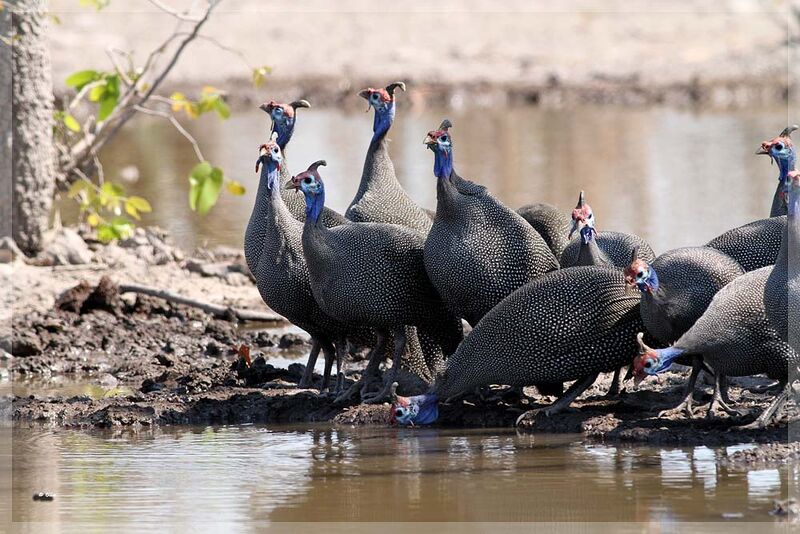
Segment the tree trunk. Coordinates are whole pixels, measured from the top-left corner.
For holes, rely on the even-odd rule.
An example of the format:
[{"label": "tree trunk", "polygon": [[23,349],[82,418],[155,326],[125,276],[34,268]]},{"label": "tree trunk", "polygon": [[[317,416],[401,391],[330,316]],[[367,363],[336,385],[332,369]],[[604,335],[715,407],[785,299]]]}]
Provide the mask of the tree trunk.
[{"label": "tree trunk", "polygon": [[45,0],[17,0],[12,3],[12,24],[15,36],[12,45],[12,105],[13,109],[12,142],[12,181],[13,187],[12,230],[14,239],[22,251],[30,255],[39,252],[43,245],[43,235],[48,226],[53,199],[56,175],[53,138],[53,94],[51,66],[47,36],[48,24]]}]

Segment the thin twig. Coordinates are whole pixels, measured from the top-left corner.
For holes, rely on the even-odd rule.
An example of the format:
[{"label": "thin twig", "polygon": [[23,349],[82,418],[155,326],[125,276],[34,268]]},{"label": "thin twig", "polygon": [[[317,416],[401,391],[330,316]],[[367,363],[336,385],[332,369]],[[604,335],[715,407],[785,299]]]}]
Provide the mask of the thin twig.
[{"label": "thin twig", "polygon": [[126,86],[132,86],[133,82],[127,75],[122,67],[118,63],[114,51],[111,47],[106,48],[106,53],[114,68],[120,78]]},{"label": "thin twig", "polygon": [[178,131],[189,141],[193,148],[197,157],[201,162],[205,160],[201,151],[198,143],[194,137],[189,133],[171,113],[164,112],[143,107],[138,105],[133,107],[138,111],[145,114],[156,116],[169,120]]},{"label": "thin twig", "polygon": [[159,0],[148,0],[150,3],[162,11],[182,21],[193,22],[199,22],[200,19],[196,17],[192,17],[188,15],[188,11],[183,13],[179,12],[172,8],[164,4]]},{"label": "thin twig", "polygon": [[120,284],[118,287],[120,293],[130,292],[147,295],[184,305],[197,308],[207,313],[223,319],[245,321],[280,322],[285,322],[286,319],[277,314],[237,308],[213,304],[200,301],[172,292],[158,288],[128,283],[130,284]]}]

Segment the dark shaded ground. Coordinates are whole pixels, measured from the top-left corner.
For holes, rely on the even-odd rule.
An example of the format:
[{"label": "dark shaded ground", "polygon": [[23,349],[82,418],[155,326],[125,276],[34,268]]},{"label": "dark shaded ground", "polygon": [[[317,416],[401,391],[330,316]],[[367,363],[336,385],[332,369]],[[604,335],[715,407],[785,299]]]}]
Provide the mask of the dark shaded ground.
[{"label": "dark shaded ground", "polygon": [[[309,350],[303,337],[290,334],[280,336],[265,330],[244,330],[194,309],[146,296],[118,295],[112,283],[103,281],[97,286],[81,284],[61,295],[51,311],[14,315],[12,338],[3,340],[2,348],[13,355],[11,370],[17,380],[30,376],[65,375],[95,377],[111,375],[113,383],[125,385],[127,393],[97,398],[86,395],[18,396],[13,399],[13,419],[70,427],[135,427],[166,424],[261,423],[328,421],[350,425],[389,424],[389,405],[335,406],[332,395],[295,388],[305,368],[300,362],[279,369],[266,362],[292,347],[295,354]],[[738,430],[732,425],[752,421],[752,415],[735,422],[727,418],[707,420],[701,406],[698,419],[688,420],[682,416],[659,418],[658,411],[676,405],[681,397],[686,375],[670,372],[644,382],[638,391],[624,391],[614,399],[604,398],[611,377],[602,377],[568,412],[549,417],[536,412],[554,399],[537,395],[534,388],[527,388],[524,399],[499,400],[503,388],[493,388],[441,407],[438,425],[461,427],[506,427],[518,424],[519,431],[555,433],[580,432],[595,440],[709,446],[748,442],[766,445],[730,460],[744,465],[788,460],[800,455],[800,445],[790,440],[787,420],[796,421],[800,415],[794,403],[785,408],[781,423],[764,430]],[[757,414],[770,399],[742,388],[767,381],[757,378],[732,383],[731,394],[735,406]],[[245,364],[236,349],[243,344],[252,349],[252,362]],[[710,386],[696,396],[701,405],[710,401]],[[361,367],[356,363],[349,379],[356,379]]]}]

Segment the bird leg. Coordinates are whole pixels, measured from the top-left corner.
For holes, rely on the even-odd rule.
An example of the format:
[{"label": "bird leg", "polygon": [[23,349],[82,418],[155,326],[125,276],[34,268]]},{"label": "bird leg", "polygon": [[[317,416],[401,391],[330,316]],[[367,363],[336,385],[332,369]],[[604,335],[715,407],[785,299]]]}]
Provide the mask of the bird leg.
[{"label": "bird leg", "polygon": [[573,383],[556,402],[541,411],[546,415],[550,416],[560,412],[568,408],[573,401],[588,388],[593,384],[599,375],[599,373],[593,373]]},{"label": "bird leg", "polygon": [[694,418],[693,403],[693,396],[697,379],[703,367],[702,357],[698,356],[694,356],[692,360],[692,369],[682,402],[674,408],[660,411],[658,415],[659,418],[668,418],[677,415],[685,414],[690,418]]},{"label": "bird leg", "polygon": [[358,394],[362,391],[362,387],[375,380],[379,373],[379,367],[382,360],[383,362],[386,345],[386,333],[382,331],[376,331],[377,336],[375,345],[369,354],[369,361],[367,367],[358,381],[353,384],[344,392],[337,396],[334,402],[336,404],[346,403],[352,400]]},{"label": "bird leg", "polygon": [[346,358],[348,350],[348,344],[346,338],[340,338],[336,344],[337,378],[334,393],[338,395],[342,393],[344,389],[345,378],[345,374],[347,362]]},{"label": "bird leg", "polygon": [[737,427],[740,429],[762,429],[768,426],[771,421],[778,410],[780,410],[788,399],[792,388],[790,380],[783,379],[779,382],[780,386],[780,390],[772,402],[756,420],[746,425]]},{"label": "bird leg", "polygon": [[401,364],[402,357],[405,352],[407,340],[404,327],[400,327],[394,329],[394,349],[392,366],[389,370],[384,378],[384,387],[376,393],[365,395],[362,392],[362,399],[364,403],[371,404],[377,404],[389,400],[393,384]]},{"label": "bird leg", "polygon": [[766,385],[756,385],[749,387],[744,388],[752,393],[761,394],[776,394],[780,393],[782,386],[781,382],[776,382]]},{"label": "bird leg", "polygon": [[715,375],[715,384],[713,398],[706,414],[706,418],[717,418],[719,415],[717,407],[730,416],[736,417],[740,417],[744,414],[739,410],[729,407],[723,396],[723,388],[727,390],[727,380],[719,371]]},{"label": "bird leg", "polygon": [[622,366],[614,371],[612,382],[607,393],[606,392],[605,398],[613,398],[618,396],[620,392],[620,378]]},{"label": "bird leg", "polygon": [[321,347],[320,341],[316,337],[312,337],[312,347],[308,357],[306,367],[303,375],[297,387],[303,389],[313,386],[313,372]]},{"label": "bird leg", "polygon": [[333,364],[335,358],[333,348],[329,340],[321,343],[325,361],[323,379],[320,389],[321,393],[329,388],[332,368]]}]

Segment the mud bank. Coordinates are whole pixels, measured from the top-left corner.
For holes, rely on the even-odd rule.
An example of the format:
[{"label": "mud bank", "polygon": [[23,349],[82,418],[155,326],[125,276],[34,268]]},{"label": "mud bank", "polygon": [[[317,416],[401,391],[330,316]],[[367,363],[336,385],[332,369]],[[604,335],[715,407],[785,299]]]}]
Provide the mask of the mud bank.
[{"label": "mud bank", "polygon": [[[20,424],[40,424],[70,427],[118,427],[135,429],[154,425],[325,422],[345,425],[390,424],[390,405],[336,405],[332,394],[298,388],[309,346],[306,336],[288,331],[286,324],[238,324],[194,308],[146,295],[118,292],[118,284],[133,281],[167,288],[194,298],[267,312],[251,280],[237,267],[242,261],[235,251],[195,251],[188,260],[182,252],[159,256],[150,249],[168,246],[155,238],[162,234],[149,230],[138,233],[139,245],[92,246],[92,263],[67,266],[33,266],[18,262],[1,266],[12,273],[14,302],[11,333],[0,337],[0,356],[13,381],[13,420]],[[606,398],[611,375],[602,376],[567,412],[548,417],[538,411],[555,399],[539,396],[535,388],[527,388],[521,399],[505,387],[493,387],[442,406],[438,425],[449,427],[514,427],[525,433],[581,433],[596,441],[711,446],[741,443],[760,444],[759,451],[730,460],[745,465],[796,458],[800,453],[790,424],[800,418],[796,404],[789,402],[780,423],[763,430],[741,430],[735,426],[750,421],[769,403],[771,396],[749,390],[770,383],[763,378],[732,379],[730,393],[734,406],[748,413],[740,418],[704,418],[712,387],[706,383],[696,395],[697,417],[688,420],[683,414],[659,417],[659,412],[679,404],[687,374],[670,372],[644,381],[636,391],[630,382],[617,397]],[[97,385],[90,394],[65,393],[46,386],[65,377]],[[348,385],[359,378],[364,362],[353,362],[348,372]],[[243,345],[250,349],[249,363],[239,353]],[[323,377],[315,375],[314,387],[320,388]]]}]

